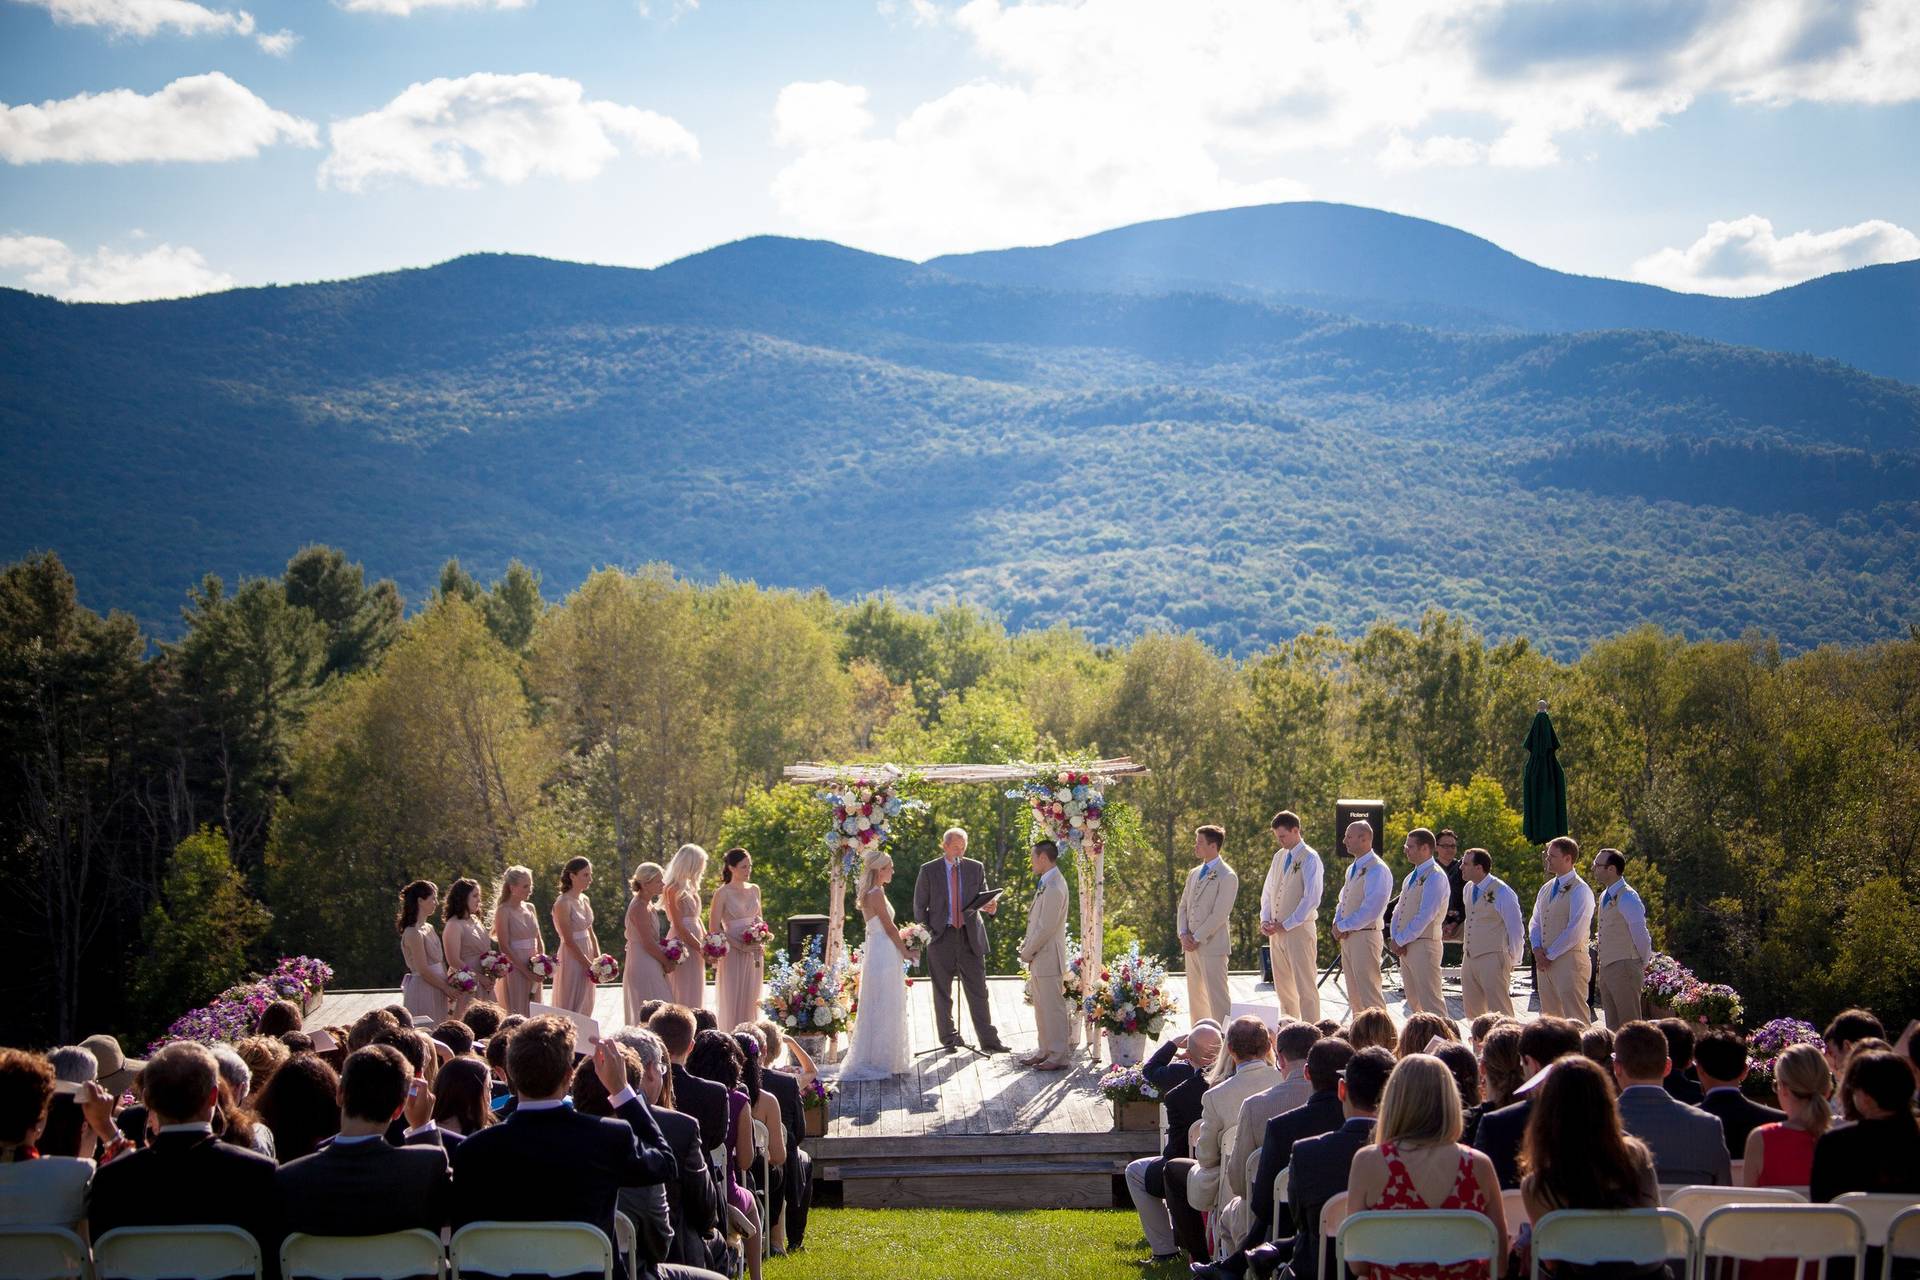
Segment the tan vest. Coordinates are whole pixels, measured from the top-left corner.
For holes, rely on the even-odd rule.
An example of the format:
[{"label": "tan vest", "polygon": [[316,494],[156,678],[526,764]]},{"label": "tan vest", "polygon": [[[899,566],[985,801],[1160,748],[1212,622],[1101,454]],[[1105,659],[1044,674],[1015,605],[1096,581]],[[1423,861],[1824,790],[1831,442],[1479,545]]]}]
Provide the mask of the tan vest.
[{"label": "tan vest", "polygon": [[[1435,860],[1430,859],[1423,866],[1426,874],[1417,885],[1410,880],[1403,885],[1392,917],[1396,936],[1404,920],[1412,918],[1416,914],[1427,891],[1426,879],[1436,876],[1445,881],[1446,873]],[[1422,932],[1410,941],[1440,940],[1444,923],[1445,905]]]},{"label": "tan vest", "polygon": [[[1276,907],[1278,921],[1286,921],[1298,907],[1304,894],[1305,880],[1303,869],[1305,858],[1304,853],[1296,857],[1291,869],[1283,874],[1281,889]],[[1317,904],[1306,916],[1304,923],[1311,924],[1317,919]],[[1284,865],[1286,855],[1282,852],[1280,856]]]},{"label": "tan vest", "polygon": [[[1639,961],[1633,938],[1615,899],[1612,905],[1602,905],[1597,899],[1596,912],[1598,919],[1598,963],[1603,965],[1620,960]],[[1620,889],[1624,894],[1625,886],[1623,881]]]},{"label": "tan vest", "polygon": [[[1550,947],[1569,924],[1571,903],[1575,892],[1574,888],[1580,881],[1576,873],[1568,883],[1568,887],[1542,906],[1539,915],[1543,948]],[[1562,958],[1578,953],[1584,957],[1585,947],[1576,943]],[[1552,893],[1550,886],[1546,892]]]},{"label": "tan vest", "polygon": [[1468,885],[1463,905],[1465,910],[1463,952],[1468,957],[1507,953],[1506,927],[1496,906],[1497,891],[1513,892],[1506,884],[1496,877],[1490,875],[1478,885],[1479,897],[1477,903],[1473,897],[1475,886]]},{"label": "tan vest", "polygon": [[[1349,916],[1358,910],[1365,898],[1365,888],[1368,877],[1366,873],[1348,875],[1344,880],[1338,901],[1340,915]],[[1362,924],[1362,929],[1374,929],[1379,927],[1377,922]],[[1347,871],[1353,871],[1351,865]]]}]

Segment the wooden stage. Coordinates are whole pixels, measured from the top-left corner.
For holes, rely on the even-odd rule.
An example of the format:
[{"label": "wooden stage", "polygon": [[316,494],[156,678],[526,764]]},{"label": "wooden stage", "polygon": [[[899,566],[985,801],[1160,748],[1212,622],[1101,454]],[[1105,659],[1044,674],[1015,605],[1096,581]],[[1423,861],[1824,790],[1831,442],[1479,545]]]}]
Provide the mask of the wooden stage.
[{"label": "wooden stage", "polygon": [[[942,1051],[935,1028],[931,986],[918,974],[908,994],[913,1070],[897,1078],[840,1085],[826,1136],[806,1141],[823,1199],[863,1207],[926,1206],[1036,1208],[1105,1207],[1130,1205],[1121,1177],[1128,1161],[1160,1149],[1157,1132],[1116,1132],[1112,1107],[1095,1090],[1106,1058],[1092,1059],[1083,1047],[1070,1071],[1038,1072],[1021,1067],[1008,1055]],[[1034,1049],[1037,1040],[1021,979],[1009,976],[988,979],[992,1016],[1002,1039],[1015,1053]],[[329,991],[310,1024],[347,1024],[367,1009],[399,1001],[396,992]],[[1229,977],[1234,1002],[1275,1005],[1273,989],[1249,971]],[[607,985],[597,993],[596,1014],[607,1027],[620,1024],[624,1014],[621,988]],[[1323,1016],[1345,1021],[1348,1008],[1337,975],[1322,985]],[[966,1041],[975,1041],[964,1000],[956,989],[956,1019]],[[1457,983],[1448,981],[1449,1004],[1459,1013]],[[1516,988],[1515,1005],[1525,1009],[1531,993]],[[838,1067],[823,1064],[822,1076],[831,1081]],[[1184,998],[1184,982],[1176,974],[1172,988]],[[1400,999],[1389,971],[1388,997]]]}]

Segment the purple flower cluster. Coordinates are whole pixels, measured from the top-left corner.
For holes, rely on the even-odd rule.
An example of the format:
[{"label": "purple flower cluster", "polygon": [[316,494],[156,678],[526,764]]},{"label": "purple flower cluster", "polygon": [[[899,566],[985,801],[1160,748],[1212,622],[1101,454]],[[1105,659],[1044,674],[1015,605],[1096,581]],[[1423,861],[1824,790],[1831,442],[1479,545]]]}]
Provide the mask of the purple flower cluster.
[{"label": "purple flower cluster", "polygon": [[825,1082],[816,1077],[801,1085],[800,1091],[802,1107],[807,1109],[824,1108],[836,1094],[835,1090]]},{"label": "purple flower cluster", "polygon": [[1147,1081],[1141,1066],[1114,1064],[1104,1073],[1098,1082],[1097,1087],[1104,1098],[1115,1103],[1125,1103],[1139,1101],[1159,1101],[1159,1090]]},{"label": "purple flower cluster", "polygon": [[235,1042],[253,1033],[265,1009],[280,998],[300,1002],[309,994],[317,995],[334,973],[329,964],[310,957],[284,957],[266,977],[229,988],[205,1006],[185,1012],[170,1025],[164,1035],[147,1046],[149,1055],[174,1040],[205,1043]]},{"label": "purple flower cluster", "polygon": [[1796,1018],[1776,1018],[1766,1023],[1749,1038],[1749,1080],[1771,1091],[1776,1061],[1787,1049],[1800,1044],[1822,1047],[1824,1042],[1820,1031],[1811,1023]]}]

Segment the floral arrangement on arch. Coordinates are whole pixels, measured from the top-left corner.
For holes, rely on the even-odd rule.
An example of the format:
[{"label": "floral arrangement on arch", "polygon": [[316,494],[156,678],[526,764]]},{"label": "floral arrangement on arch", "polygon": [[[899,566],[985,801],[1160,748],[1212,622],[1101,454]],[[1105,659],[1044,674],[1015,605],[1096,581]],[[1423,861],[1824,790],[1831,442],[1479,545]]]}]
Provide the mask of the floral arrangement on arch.
[{"label": "floral arrangement on arch", "polygon": [[1103,783],[1085,771],[1066,769],[1052,775],[1035,778],[1005,793],[1008,798],[1027,800],[1036,832],[1064,850],[1081,851],[1090,837],[1097,840],[1105,809]]},{"label": "floral arrangement on arch", "polygon": [[1113,1035],[1144,1035],[1158,1040],[1169,1015],[1177,1010],[1178,1002],[1169,991],[1165,964],[1156,957],[1143,954],[1137,941],[1102,971],[1083,1003],[1085,1015]]},{"label": "floral arrangement on arch", "polygon": [[1747,1085],[1763,1099],[1772,1101],[1775,1066],[1780,1056],[1789,1048],[1803,1044],[1824,1049],[1824,1039],[1820,1031],[1811,1023],[1795,1018],[1776,1018],[1763,1025],[1748,1040],[1749,1056]]},{"label": "floral arrangement on arch", "polygon": [[839,780],[833,788],[816,791],[816,797],[830,809],[831,821],[823,840],[830,857],[840,857],[844,871],[852,875],[863,857],[883,849],[891,833],[891,821],[901,813],[926,807],[924,802],[901,797],[897,788],[902,776],[891,770],[879,777],[861,774]]},{"label": "floral arrangement on arch", "polygon": [[287,998],[298,1003],[310,996],[317,996],[334,974],[327,963],[311,957],[283,957],[269,973],[252,981],[227,988],[206,1005],[183,1013],[171,1023],[164,1034],[147,1046],[149,1055],[171,1042],[232,1043],[253,1034],[267,1006]]},{"label": "floral arrangement on arch", "polygon": [[1105,1100],[1118,1104],[1146,1101],[1158,1103],[1162,1100],[1159,1090],[1147,1080],[1140,1065],[1115,1065],[1109,1067],[1096,1084],[1098,1089]]},{"label": "floral arrangement on arch", "polygon": [[762,1006],[768,1016],[792,1034],[835,1034],[849,1030],[858,1011],[854,963],[842,959],[829,968],[822,960],[822,936],[810,937],[805,954],[792,960],[784,949],[775,953],[765,973]]}]

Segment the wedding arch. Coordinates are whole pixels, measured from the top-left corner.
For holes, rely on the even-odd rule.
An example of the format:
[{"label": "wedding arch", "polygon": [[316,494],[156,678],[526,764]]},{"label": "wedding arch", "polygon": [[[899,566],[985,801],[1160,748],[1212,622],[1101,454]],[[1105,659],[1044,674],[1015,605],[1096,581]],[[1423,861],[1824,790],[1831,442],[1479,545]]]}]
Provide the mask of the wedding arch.
[{"label": "wedding arch", "polygon": [[1105,792],[1118,779],[1149,772],[1126,756],[1093,761],[1021,762],[1002,764],[856,765],[803,762],[785,767],[784,776],[792,782],[823,788],[816,794],[831,810],[825,839],[829,849],[828,922],[823,960],[831,966],[843,945],[846,878],[861,855],[884,847],[890,835],[888,819],[923,803],[900,793],[901,786],[984,784],[1009,785],[1008,797],[1026,799],[1036,830],[1078,861],[1078,892],[1082,933],[1081,989],[1084,997],[1101,970],[1104,911]]}]

